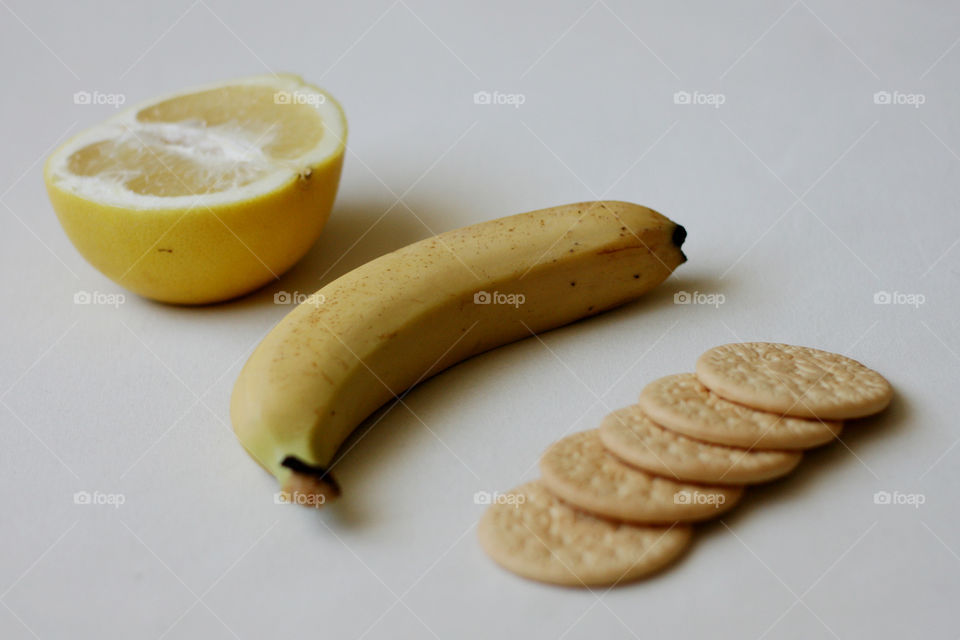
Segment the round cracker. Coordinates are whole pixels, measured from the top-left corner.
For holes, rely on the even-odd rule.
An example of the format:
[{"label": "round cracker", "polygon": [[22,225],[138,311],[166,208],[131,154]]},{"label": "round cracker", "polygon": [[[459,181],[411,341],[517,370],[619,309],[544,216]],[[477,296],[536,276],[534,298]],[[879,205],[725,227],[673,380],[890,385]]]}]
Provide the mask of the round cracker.
[{"label": "round cracker", "polygon": [[652,474],[624,463],[606,450],[596,429],[570,435],[553,444],[540,459],[541,481],[545,487],[573,506],[601,516],[625,521],[657,524],[696,521],[714,517],[733,507],[742,496],[742,487],[708,486],[681,482]]},{"label": "round cracker", "polygon": [[798,465],[803,453],[795,451],[769,451],[751,450],[717,445],[689,438],[664,428],[653,421],[636,405],[617,410],[605,417],[599,428],[601,440],[608,450],[627,463],[651,473],[683,481],[713,484],[739,485],[764,482],[786,475]]},{"label": "round cracker", "polygon": [[492,559],[505,568],[523,577],[543,582],[571,586],[605,586],[638,579],[661,569],[679,556],[689,546],[693,531],[689,525],[655,526],[638,526],[601,519],[576,509],[562,502],[537,481],[528,483],[499,496],[497,502],[489,507],[478,525],[478,535],[481,546]]},{"label": "round cracker", "polygon": [[655,422],[675,432],[706,442],[737,447],[787,450],[812,448],[833,440],[842,430],[842,422],[814,420],[785,416],[756,410],[724,399],[708,390],[693,373],[684,373],[659,378],[645,387],[639,397],[638,406]]},{"label": "round cracker", "polygon": [[811,348],[775,343],[752,342],[721,345],[705,352],[697,361],[696,372],[701,382],[713,392],[725,398],[761,410],[801,417],[829,419],[845,419],[862,417],[882,411],[892,399],[892,387],[883,376],[853,359],[834,353]]}]

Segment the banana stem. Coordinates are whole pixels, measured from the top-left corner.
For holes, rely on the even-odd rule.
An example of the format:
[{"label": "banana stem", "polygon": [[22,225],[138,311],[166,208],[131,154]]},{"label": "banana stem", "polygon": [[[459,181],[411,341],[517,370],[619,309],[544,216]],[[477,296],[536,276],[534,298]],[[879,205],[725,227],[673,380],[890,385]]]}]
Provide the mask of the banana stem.
[{"label": "banana stem", "polygon": [[282,487],[282,491],[288,495],[290,502],[319,509],[323,507],[328,502],[335,500],[341,493],[340,487],[330,471],[323,467],[306,463],[295,457],[289,456],[280,463],[292,472]]}]

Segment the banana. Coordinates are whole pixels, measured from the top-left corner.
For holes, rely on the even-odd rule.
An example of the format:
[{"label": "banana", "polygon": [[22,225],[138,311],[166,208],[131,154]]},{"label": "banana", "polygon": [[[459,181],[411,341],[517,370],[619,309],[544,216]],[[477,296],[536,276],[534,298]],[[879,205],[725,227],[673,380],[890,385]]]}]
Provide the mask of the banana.
[{"label": "banana", "polygon": [[241,371],[231,397],[231,417],[236,434],[247,451],[278,480],[289,501],[320,507],[341,492],[329,469],[342,442],[373,411],[419,381],[486,350],[599,313],[635,299],[665,280],[686,259],[681,249],[686,230],[650,208],[624,202],[604,201],[566,205],[506,217],[443,233],[383,255],[334,280],[290,312],[259,344]]}]

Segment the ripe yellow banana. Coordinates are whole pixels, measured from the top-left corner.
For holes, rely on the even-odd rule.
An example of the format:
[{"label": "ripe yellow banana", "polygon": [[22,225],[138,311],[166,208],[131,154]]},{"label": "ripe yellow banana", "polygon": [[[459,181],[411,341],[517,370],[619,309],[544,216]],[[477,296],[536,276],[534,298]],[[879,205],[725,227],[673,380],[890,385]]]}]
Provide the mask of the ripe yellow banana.
[{"label": "ripe yellow banana", "polygon": [[633,300],[662,282],[686,258],[680,249],[686,230],[650,208],[628,203],[609,201],[572,204],[515,215],[447,232],[388,253],[336,279],[289,313],[263,340],[246,363],[232,392],[231,416],[236,434],[248,452],[279,480],[283,489],[294,502],[319,506],[340,492],[328,468],[343,440],[373,411],[417,382],[480,352],[593,315]]}]

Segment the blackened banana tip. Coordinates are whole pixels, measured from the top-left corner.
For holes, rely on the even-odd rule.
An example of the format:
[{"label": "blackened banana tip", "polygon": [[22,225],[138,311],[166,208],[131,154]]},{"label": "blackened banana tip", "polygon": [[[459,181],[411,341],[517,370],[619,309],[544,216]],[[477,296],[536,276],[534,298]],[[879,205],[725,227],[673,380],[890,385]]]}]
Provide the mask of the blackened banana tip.
[{"label": "blackened banana tip", "polygon": [[[687,232],[684,226],[676,223],[672,236],[672,242],[677,248],[681,248],[687,237]],[[681,253],[684,262],[688,259],[681,249]]]}]

